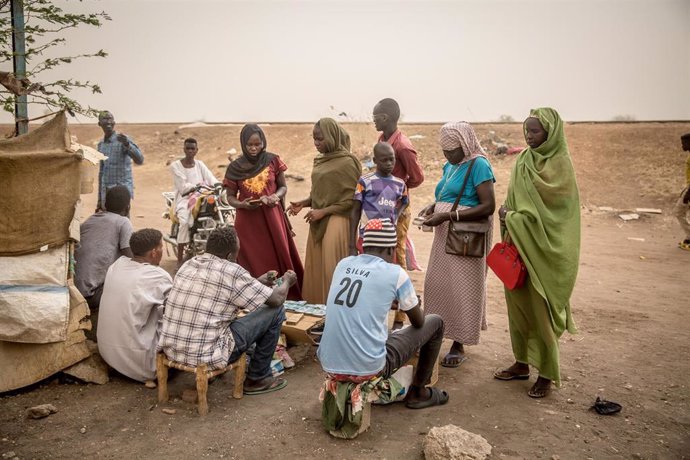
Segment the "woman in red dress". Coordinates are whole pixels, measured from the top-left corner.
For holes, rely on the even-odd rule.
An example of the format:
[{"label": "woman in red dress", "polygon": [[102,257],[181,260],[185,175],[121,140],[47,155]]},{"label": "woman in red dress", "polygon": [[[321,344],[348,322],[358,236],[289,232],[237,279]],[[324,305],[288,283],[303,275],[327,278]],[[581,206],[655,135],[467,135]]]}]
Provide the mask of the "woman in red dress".
[{"label": "woman in red dress", "polygon": [[292,270],[297,274],[298,282],[290,288],[288,298],[292,300],[302,300],[301,290],[304,270],[284,210],[284,200],[287,190],[284,172],[288,168],[278,155],[266,151],[267,142],[263,131],[257,124],[246,124],[240,134],[242,156],[231,162],[227,169],[223,184],[226,189],[229,203],[237,209],[235,227],[241,243],[237,262],[254,277],[260,276],[271,270],[276,270],[281,275],[288,270]]}]

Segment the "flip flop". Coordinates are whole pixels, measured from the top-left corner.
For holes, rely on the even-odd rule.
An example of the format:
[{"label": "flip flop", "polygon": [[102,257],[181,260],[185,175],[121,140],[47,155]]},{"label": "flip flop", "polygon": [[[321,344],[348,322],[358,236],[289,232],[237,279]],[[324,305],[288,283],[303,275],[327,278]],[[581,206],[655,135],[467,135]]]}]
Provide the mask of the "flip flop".
[{"label": "flip flop", "polygon": [[449,399],[449,396],[447,392],[434,387],[430,387],[431,394],[429,399],[421,401],[407,401],[405,405],[407,408],[414,409],[421,409],[430,407],[443,405],[447,403]]},{"label": "flip flop", "polygon": [[678,243],[678,247],[683,250],[690,251],[690,243],[687,243],[684,239],[684,241]]},{"label": "flip flop", "polygon": [[528,396],[532,398],[539,399],[546,397],[550,392],[551,381],[550,383],[549,381],[549,386],[547,387],[537,387],[537,383],[535,381],[535,383],[528,392]]},{"label": "flip flop", "polygon": [[280,378],[276,378],[268,385],[262,388],[253,390],[244,389],[243,393],[246,395],[255,395],[264,394],[280,390],[287,386],[287,380]]},{"label": "flip flop", "polygon": [[[456,368],[458,367],[468,359],[470,358],[463,354],[454,354],[448,353],[441,361],[440,365],[447,368]],[[449,363],[446,363],[446,358],[450,356],[451,357],[455,357],[459,358],[458,362],[453,364]]]},{"label": "flip flop", "polygon": [[496,379],[505,381],[516,380],[525,380],[529,379],[530,374],[529,373],[521,375],[511,372],[506,369],[497,371],[492,375]]}]

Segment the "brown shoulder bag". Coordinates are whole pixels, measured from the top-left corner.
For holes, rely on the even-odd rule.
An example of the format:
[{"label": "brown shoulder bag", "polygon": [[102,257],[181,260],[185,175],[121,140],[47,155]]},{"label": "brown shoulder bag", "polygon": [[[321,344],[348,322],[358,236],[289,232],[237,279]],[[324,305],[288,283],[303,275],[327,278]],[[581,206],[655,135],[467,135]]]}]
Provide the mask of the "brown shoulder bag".
[{"label": "brown shoulder bag", "polygon": [[[445,253],[460,256],[481,258],[485,256],[487,251],[486,234],[490,227],[489,219],[486,217],[479,220],[469,221],[449,221],[448,231],[445,249]],[[452,213],[456,211],[469,179],[476,158],[470,162],[463,184],[450,212]]]}]

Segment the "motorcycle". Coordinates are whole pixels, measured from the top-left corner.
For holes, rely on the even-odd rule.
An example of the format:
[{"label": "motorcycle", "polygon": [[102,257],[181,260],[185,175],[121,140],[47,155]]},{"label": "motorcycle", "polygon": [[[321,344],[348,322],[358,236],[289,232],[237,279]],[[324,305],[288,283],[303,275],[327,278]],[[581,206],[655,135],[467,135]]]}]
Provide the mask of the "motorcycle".
[{"label": "motorcycle", "polygon": [[[181,196],[185,197],[194,191],[199,193],[197,201],[190,213],[193,219],[193,224],[190,229],[189,243],[186,244],[184,258],[185,260],[204,253],[206,248],[206,243],[211,232],[217,227],[227,225],[234,225],[236,210],[228,203],[221,183],[214,186],[198,185],[186,191]],[[163,192],[167,210],[161,216],[172,221],[170,232],[163,236],[164,241],[173,248],[173,252],[177,255],[177,237],[180,224],[175,216],[175,192]],[[166,252],[170,255],[167,247]]]}]

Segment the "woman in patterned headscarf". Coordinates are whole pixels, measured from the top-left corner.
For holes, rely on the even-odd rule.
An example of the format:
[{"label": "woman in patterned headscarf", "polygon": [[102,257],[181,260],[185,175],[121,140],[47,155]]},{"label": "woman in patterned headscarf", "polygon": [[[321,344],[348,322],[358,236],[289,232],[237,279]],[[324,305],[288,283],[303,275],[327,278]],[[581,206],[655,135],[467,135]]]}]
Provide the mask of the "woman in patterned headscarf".
[{"label": "woman in patterned headscarf", "polygon": [[499,211],[503,236],[515,244],[527,268],[528,278],[523,287],[511,291],[505,290],[511,340],[515,364],[494,374],[495,378],[501,380],[528,380],[530,364],[538,369],[539,377],[527,394],[532,398],[542,398],[550,392],[551,382],[560,385],[559,354],[559,339],[565,330],[574,333],[576,329],[571,313],[570,300],[578,270],[580,246],[580,210],[579,195],[574,170],[559,114],[553,108],[539,108],[531,111],[523,126],[527,148],[521,152],[512,171],[505,203]]},{"label": "woman in patterned headscarf", "polygon": [[237,262],[254,277],[258,277],[272,270],[278,271],[280,276],[288,270],[292,270],[297,274],[298,282],[291,287],[287,298],[293,300],[301,300],[303,268],[284,210],[284,199],[287,189],[284,172],[288,168],[279,156],[266,150],[267,142],[263,131],[257,124],[248,124],[243,127],[240,136],[242,155],[228,166],[223,183],[226,189],[229,203],[237,209],[235,226],[241,244]]},{"label": "woman in patterned headscarf", "polygon": [[[445,326],[445,337],[452,339],[453,345],[440,364],[446,367],[458,367],[466,358],[464,345],[475,345],[479,343],[480,331],[486,329],[486,279],[487,273],[486,258],[467,257],[449,254],[445,252],[449,221],[471,221],[490,217],[495,209],[494,185],[495,179],[491,166],[470,124],[463,122],[450,122],[441,127],[439,141],[447,161],[443,168],[443,175],[436,187],[435,194],[436,202],[423,209],[419,215],[425,218],[424,225],[436,227],[425,282],[425,312],[438,314],[443,318]],[[449,212],[459,193],[473,159],[474,160],[468,181],[456,211]],[[491,229],[487,234],[487,247],[491,240]]]},{"label": "woman in patterned headscarf", "polygon": [[310,303],[325,304],[335,267],[340,260],[348,255],[349,235],[349,218],[356,185],[361,173],[361,164],[350,152],[350,136],[334,119],[322,118],[315,125],[313,129],[314,144],[319,153],[315,158],[311,177],[312,183],[310,196],[303,200],[291,203],[288,210],[291,215],[296,215],[305,207],[312,207],[305,217],[310,226],[306,251],[303,296]]}]

